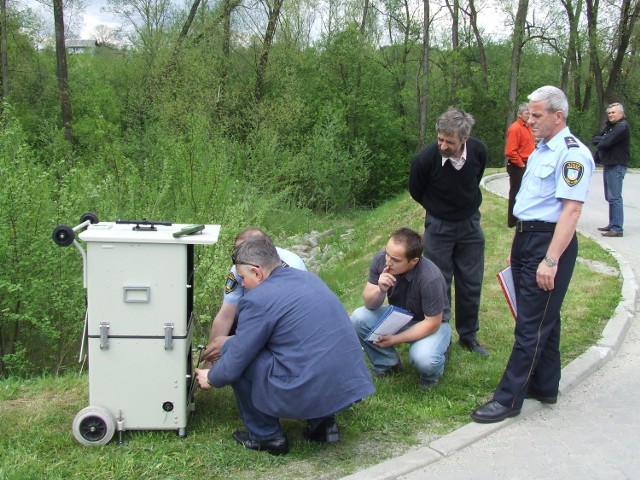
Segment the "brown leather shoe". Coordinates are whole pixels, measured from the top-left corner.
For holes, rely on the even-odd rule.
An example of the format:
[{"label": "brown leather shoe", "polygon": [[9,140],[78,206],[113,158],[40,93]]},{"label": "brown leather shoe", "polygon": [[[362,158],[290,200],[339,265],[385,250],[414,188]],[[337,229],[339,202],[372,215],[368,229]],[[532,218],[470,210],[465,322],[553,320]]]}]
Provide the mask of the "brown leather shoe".
[{"label": "brown leather shoe", "polygon": [[607,237],[623,237],[623,232],[621,231],[615,231],[611,230],[606,232],[601,233],[602,236]]},{"label": "brown leather shoe", "polygon": [[611,228],[610,226],[607,226],[603,227],[598,227],[597,229],[598,231],[607,232],[611,230]]}]

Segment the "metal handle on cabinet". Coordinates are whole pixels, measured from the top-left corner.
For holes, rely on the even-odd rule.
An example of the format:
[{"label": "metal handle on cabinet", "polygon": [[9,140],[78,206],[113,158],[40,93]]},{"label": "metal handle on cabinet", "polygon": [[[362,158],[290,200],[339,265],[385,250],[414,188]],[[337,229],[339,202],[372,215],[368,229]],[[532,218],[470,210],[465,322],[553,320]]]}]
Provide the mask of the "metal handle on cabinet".
[{"label": "metal handle on cabinet", "polygon": [[167,350],[172,350],[173,348],[173,334],[174,324],[172,323],[165,323],[164,327],[165,335],[165,344],[164,349]]}]

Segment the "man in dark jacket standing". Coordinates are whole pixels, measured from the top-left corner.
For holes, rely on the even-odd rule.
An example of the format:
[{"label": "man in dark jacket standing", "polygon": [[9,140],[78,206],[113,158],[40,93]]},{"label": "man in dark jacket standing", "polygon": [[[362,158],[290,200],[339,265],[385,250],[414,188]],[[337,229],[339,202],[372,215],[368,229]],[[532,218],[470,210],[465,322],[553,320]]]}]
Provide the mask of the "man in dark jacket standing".
[{"label": "man in dark jacket standing", "polygon": [[[447,283],[449,300],[455,307],[455,324],[461,346],[482,356],[488,356],[488,351],[478,342],[476,334],[479,329],[479,307],[484,268],[484,251],[485,239],[480,223],[480,207],[482,196],[479,185],[487,163],[487,148],[481,141],[469,135],[475,121],[469,113],[450,107],[439,119],[436,127],[438,140],[425,148],[413,159],[409,179],[409,190],[412,197],[426,209],[424,244],[424,255],[439,267]],[[451,280],[455,281],[455,302],[451,298]]]},{"label": "man in dark jacket standing", "polygon": [[607,113],[608,118],[602,131],[592,139],[593,143],[597,148],[594,160],[603,166],[604,191],[605,199],[609,204],[609,223],[604,227],[598,228],[605,237],[622,237],[624,220],[622,190],[623,180],[627,170],[630,159],[630,128],[625,118],[624,109],[621,103],[613,103],[608,106]]},{"label": "man in dark jacket standing", "polygon": [[238,323],[236,334],[223,345],[220,360],[209,370],[196,369],[199,385],[204,389],[232,385],[239,411],[246,430],[236,430],[232,437],[244,447],[277,455],[288,453],[288,441],[280,426],[279,418],[308,420],[304,436],[310,440],[334,443],[340,439],[335,415],[371,394],[375,391],[359,342],[348,315],[340,301],[318,276],[310,272],[284,267],[274,246],[265,236],[245,240],[235,251],[233,262],[247,292],[238,304]]}]

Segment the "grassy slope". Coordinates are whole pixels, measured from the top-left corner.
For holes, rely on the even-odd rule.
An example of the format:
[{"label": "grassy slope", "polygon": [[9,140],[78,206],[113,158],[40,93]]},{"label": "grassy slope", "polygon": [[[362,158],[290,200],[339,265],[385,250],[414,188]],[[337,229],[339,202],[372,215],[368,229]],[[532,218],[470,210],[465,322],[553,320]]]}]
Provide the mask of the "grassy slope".
[{"label": "grassy slope", "polygon": [[[496,272],[503,267],[513,233],[506,228],[506,201],[486,193],[481,213],[487,242],[479,340],[492,351],[490,359],[482,359],[454,345],[444,377],[438,386],[425,392],[416,388],[417,374],[410,367],[394,378],[376,379],[377,394],[339,416],[343,441],[333,446],[310,444],[301,439],[302,423],[293,421],[282,422],[292,447],[291,453],[283,457],[273,457],[239,448],[229,434],[241,425],[230,388],[197,394],[197,412],[189,422],[187,439],[180,439],[172,432],[126,432],[125,439],[129,442],[121,448],[114,442],[104,447],[82,448],[73,438],[70,428],[74,415],[88,404],[88,379],[86,374],[25,380],[4,380],[0,387],[0,479],[81,478],[109,479],[248,478],[336,478],[412,448],[427,440],[444,434],[469,421],[469,410],[490,396],[502,372],[511,348],[513,322],[495,277]],[[322,277],[343,301],[348,311],[358,306],[370,259],[375,251],[383,246],[390,232],[403,225],[422,231],[423,210],[404,194],[373,211],[346,218],[304,218],[278,216],[290,232],[335,229],[323,240],[336,256],[321,272]],[[565,364],[588,348],[600,334],[619,299],[620,279],[591,271],[583,263],[578,263],[563,311],[562,355]],[[580,238],[580,257],[615,265],[613,258],[588,239]],[[150,363],[149,375],[158,375]],[[406,363],[406,347],[400,349]]]}]

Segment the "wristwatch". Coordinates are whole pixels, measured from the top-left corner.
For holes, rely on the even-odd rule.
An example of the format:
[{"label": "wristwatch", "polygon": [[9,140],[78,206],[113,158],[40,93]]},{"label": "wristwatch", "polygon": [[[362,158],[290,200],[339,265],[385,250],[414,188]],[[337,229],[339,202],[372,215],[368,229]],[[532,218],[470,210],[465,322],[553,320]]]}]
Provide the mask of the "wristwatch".
[{"label": "wristwatch", "polygon": [[549,267],[556,267],[558,264],[558,262],[547,256],[545,256],[544,261]]}]

